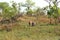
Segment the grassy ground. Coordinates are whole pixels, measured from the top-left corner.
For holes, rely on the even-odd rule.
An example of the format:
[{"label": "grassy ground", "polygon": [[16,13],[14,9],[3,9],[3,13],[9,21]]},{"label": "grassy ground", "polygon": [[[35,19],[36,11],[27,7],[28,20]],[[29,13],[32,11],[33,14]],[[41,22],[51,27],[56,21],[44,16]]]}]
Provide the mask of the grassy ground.
[{"label": "grassy ground", "polygon": [[[24,21],[24,19],[22,19],[23,21],[20,20],[20,22],[16,22],[18,23],[13,26],[11,27],[13,27],[11,31],[7,32],[6,30],[0,31],[0,40],[60,40],[60,25],[42,25],[39,23],[34,26],[29,26],[27,20]],[[29,21],[31,18],[30,16],[30,18]],[[26,17],[25,19],[27,19]],[[33,18],[32,17],[32,19],[33,19]]]},{"label": "grassy ground", "polygon": [[19,22],[19,24],[16,24],[12,30],[12,31],[7,32],[6,30],[2,31],[0,31],[0,40],[60,40],[60,26],[58,25],[59,26],[54,25],[56,26],[52,25],[47,26],[49,25],[44,26],[40,26],[40,24],[33,26],[33,27],[28,25],[27,23],[23,22]]}]

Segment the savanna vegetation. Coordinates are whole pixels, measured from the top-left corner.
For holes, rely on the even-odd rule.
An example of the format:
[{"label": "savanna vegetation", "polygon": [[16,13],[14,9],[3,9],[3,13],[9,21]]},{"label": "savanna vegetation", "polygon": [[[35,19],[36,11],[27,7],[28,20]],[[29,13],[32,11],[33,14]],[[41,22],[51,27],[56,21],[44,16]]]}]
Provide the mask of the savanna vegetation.
[{"label": "savanna vegetation", "polygon": [[[58,5],[60,2],[60,1],[56,0],[45,0],[49,5],[45,7],[41,8],[34,5],[36,4],[31,0],[26,0],[25,3],[20,3],[22,2],[18,3],[17,3],[13,1],[12,1],[10,6],[9,3],[5,2],[0,2],[0,40],[60,40],[60,7],[58,7]],[[25,7],[25,10],[22,12],[21,13],[22,8],[20,7]],[[53,3],[53,7],[52,5]]]}]

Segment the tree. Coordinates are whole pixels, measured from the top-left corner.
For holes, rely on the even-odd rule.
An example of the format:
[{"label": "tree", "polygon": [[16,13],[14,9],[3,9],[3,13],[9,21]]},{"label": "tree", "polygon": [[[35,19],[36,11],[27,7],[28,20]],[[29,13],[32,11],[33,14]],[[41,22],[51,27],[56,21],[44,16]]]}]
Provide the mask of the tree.
[{"label": "tree", "polygon": [[18,3],[18,11],[17,9],[18,13],[19,14],[20,14],[21,8],[21,7],[23,4],[22,3]]},{"label": "tree", "polygon": [[54,7],[53,5],[54,9],[54,14],[53,15],[55,19],[55,24],[57,24],[58,16],[59,18],[58,8],[58,4],[60,1],[56,0],[53,1]]},{"label": "tree", "polygon": [[[51,0],[46,0],[44,1],[48,2],[49,6],[44,8],[44,10],[47,10],[47,14],[50,19],[50,25],[51,23],[52,12],[53,13],[52,7],[50,3],[51,3]],[[49,7],[49,11],[48,9]]]},{"label": "tree", "polygon": [[45,15],[44,10],[42,8],[38,7],[37,6],[36,14],[42,16],[40,15]]},{"label": "tree", "polygon": [[[60,1],[56,0],[44,0],[49,3],[49,10],[47,11],[49,16],[50,16],[51,19],[52,14],[54,16],[55,20],[55,24],[57,24],[57,20],[55,19],[57,19],[59,14],[58,13],[58,6],[57,8],[59,1],[60,3]],[[53,6],[50,5],[52,5],[51,2],[53,3]],[[50,22],[51,24],[51,20],[50,18]]]},{"label": "tree", "polygon": [[0,7],[2,10],[2,15],[4,19],[6,16],[6,12],[8,12],[7,7],[9,10],[8,6],[9,8],[9,3],[4,2],[0,2]]},{"label": "tree", "polygon": [[9,6],[9,4],[5,2],[0,2],[0,8],[1,8],[3,12],[1,13],[4,13],[5,9],[5,8]]},{"label": "tree", "polygon": [[0,2],[0,8],[1,8],[3,12],[2,13],[2,17],[6,19],[6,18],[10,18],[15,15],[16,15],[16,14],[17,10],[16,12],[17,8],[16,9],[15,4],[13,5],[12,3],[13,7],[9,6],[9,3],[5,2]]},{"label": "tree", "polygon": [[32,5],[33,7],[35,3],[30,0],[26,0],[25,4],[24,4],[21,6],[26,7],[27,14],[29,14],[30,9],[31,11]]},{"label": "tree", "polygon": [[16,14],[17,12],[17,3],[13,1],[12,2],[12,6],[15,12]]}]

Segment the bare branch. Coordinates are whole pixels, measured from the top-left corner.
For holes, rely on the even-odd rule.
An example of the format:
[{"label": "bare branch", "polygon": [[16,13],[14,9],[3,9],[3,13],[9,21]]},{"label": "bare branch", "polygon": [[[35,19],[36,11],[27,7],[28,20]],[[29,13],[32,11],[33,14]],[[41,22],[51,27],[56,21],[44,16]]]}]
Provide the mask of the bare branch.
[{"label": "bare branch", "polygon": [[58,1],[57,4],[60,3],[60,1]]}]

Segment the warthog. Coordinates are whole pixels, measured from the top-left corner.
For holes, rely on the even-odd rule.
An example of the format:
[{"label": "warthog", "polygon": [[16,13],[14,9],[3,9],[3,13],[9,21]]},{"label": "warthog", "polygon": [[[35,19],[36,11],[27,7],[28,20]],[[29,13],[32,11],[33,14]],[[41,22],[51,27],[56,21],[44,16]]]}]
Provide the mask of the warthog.
[{"label": "warthog", "polygon": [[32,21],[29,21],[29,25],[34,26],[36,25],[36,23]]}]

